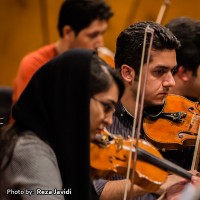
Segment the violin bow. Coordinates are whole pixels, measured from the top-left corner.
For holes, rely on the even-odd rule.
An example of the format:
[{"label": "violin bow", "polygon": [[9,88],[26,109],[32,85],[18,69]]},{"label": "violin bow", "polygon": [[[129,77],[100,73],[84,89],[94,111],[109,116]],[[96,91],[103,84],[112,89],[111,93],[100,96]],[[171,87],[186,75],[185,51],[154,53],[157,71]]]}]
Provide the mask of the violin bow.
[{"label": "violin bow", "polygon": [[[150,54],[152,47],[154,34],[154,30],[148,26],[145,29],[143,46],[142,53],[140,67],[139,77],[137,93],[136,98],[136,104],[134,116],[133,126],[132,133],[131,138],[132,136],[132,141],[131,148],[136,148],[135,149],[134,159],[133,166],[133,172],[136,168],[136,166],[138,147],[138,141],[140,137],[140,134],[142,123],[143,105],[144,103],[145,89],[147,78],[150,60]],[[144,60],[146,47],[147,35],[148,33],[151,34],[149,47],[147,56],[146,67],[147,65],[145,73],[143,87],[142,84],[142,79]],[[130,151],[128,164],[126,178],[128,180],[130,176],[131,163],[132,159],[132,151]],[[128,199],[127,198],[128,188],[128,181],[125,186],[124,200]],[[130,187],[130,199],[133,199],[134,194],[133,187]],[[134,173],[132,173],[131,184],[132,186],[134,182]],[[136,135],[136,142],[135,147],[133,147],[133,140],[135,137]],[[136,130],[136,124],[138,120],[137,133]],[[139,108],[139,104],[140,106],[140,111]],[[142,94],[141,92],[142,90]]]},{"label": "violin bow", "polygon": [[[141,60],[139,78],[138,88],[136,98],[136,105],[135,109],[133,126],[132,133],[132,139],[134,139],[136,133],[135,155],[134,153],[134,157],[133,168],[132,170],[136,170],[136,164],[138,148],[138,142],[140,134],[142,121],[143,106],[144,102],[145,88],[147,77],[150,59],[150,54],[152,47],[153,40],[154,34],[154,30],[147,26],[145,30],[143,47]],[[140,95],[142,79],[142,74],[144,62],[144,58],[145,52],[146,47],[147,33],[150,33],[151,35],[149,49],[148,48],[147,63],[146,61],[147,66],[142,90],[141,101],[140,100]],[[164,0],[164,2],[161,7],[158,15],[156,21],[157,23],[161,23],[161,22],[166,11],[167,6],[171,3],[170,0]],[[132,157],[132,151],[131,151],[129,156],[129,160],[127,170],[126,179],[128,180],[130,176],[130,169]],[[125,191],[123,200],[127,200],[128,186],[128,181],[125,186]],[[134,194],[133,187],[130,187],[130,200],[133,199]],[[132,186],[134,182],[134,173],[132,173],[131,184]],[[137,134],[136,131],[136,123],[138,119],[138,123]],[[140,110],[138,113],[138,107],[140,104]],[[130,145],[133,147],[133,144]]]},{"label": "violin bow", "polygon": [[[191,170],[197,170],[198,168],[200,156],[200,123],[199,125],[197,135],[195,147],[194,151],[193,158],[191,166]],[[196,107],[199,111],[200,101],[198,101]],[[200,117],[198,114],[198,119],[199,121],[199,117]],[[191,125],[193,122],[192,123],[193,119],[192,118]]]},{"label": "violin bow", "polygon": [[157,17],[156,22],[160,24],[162,22],[164,15],[166,12],[168,6],[170,5],[171,1],[169,0],[164,0],[163,4],[162,4]]},{"label": "violin bow", "polygon": [[198,168],[199,163],[200,151],[200,123],[199,126],[198,131],[195,147],[193,157],[191,168],[191,170],[197,170]]}]

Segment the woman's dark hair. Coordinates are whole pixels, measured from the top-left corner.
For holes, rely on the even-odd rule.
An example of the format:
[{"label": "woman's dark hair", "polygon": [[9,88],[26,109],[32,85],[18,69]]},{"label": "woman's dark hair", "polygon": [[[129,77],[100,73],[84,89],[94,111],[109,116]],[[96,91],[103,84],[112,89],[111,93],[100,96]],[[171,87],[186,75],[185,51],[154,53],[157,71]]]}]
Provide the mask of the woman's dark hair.
[{"label": "woman's dark hair", "polygon": [[119,95],[118,98],[119,100],[122,96],[124,91],[124,86],[123,82],[121,78],[118,74],[116,70],[112,69],[111,66],[110,66],[96,55],[94,55],[92,59],[91,66],[90,89],[90,95],[91,97],[98,93],[103,92],[108,90],[113,82],[117,85],[119,91]]},{"label": "woman's dark hair", "polygon": [[[60,138],[62,133],[66,137],[71,138],[81,137],[72,135],[66,136],[66,132],[70,133],[70,129],[63,130],[66,125],[62,120],[70,119],[68,120],[74,119],[73,123],[69,123],[74,132],[74,125],[71,125],[77,123],[77,120],[84,118],[85,122],[81,121],[83,124],[86,123],[86,130],[89,125],[89,121],[87,121],[86,117],[81,117],[77,118],[77,114],[71,106],[72,105],[65,101],[69,98],[73,101],[72,97],[68,96],[80,96],[81,93],[82,101],[80,101],[78,97],[73,104],[80,102],[81,109],[86,109],[84,116],[89,116],[89,112],[87,115],[87,110],[89,110],[89,98],[95,94],[106,91],[110,88],[111,84],[115,83],[119,89],[119,100],[123,94],[124,88],[123,81],[114,70],[97,56],[96,53],[88,50],[71,50],[59,56],[42,67],[33,77],[12,110],[13,115],[16,122],[12,127],[8,126],[4,126],[0,131],[0,179],[3,175],[5,170],[9,164],[11,162],[14,148],[19,137],[23,134],[27,134],[26,130],[29,130],[35,133],[42,139],[50,144],[58,138],[58,133],[56,136],[57,130],[59,133]],[[73,78],[71,78],[74,72],[81,83],[74,86],[71,83],[75,82]],[[67,116],[54,114],[58,111],[58,108],[54,109],[52,107],[59,104],[59,114],[63,110]],[[63,158],[59,155],[60,147],[55,146],[53,149],[57,152],[58,162]],[[57,93],[50,100],[46,96],[51,96],[53,91]],[[39,93],[38,98],[33,100],[32,96]],[[83,135],[83,138],[89,142],[89,138]],[[64,106],[71,112],[67,113],[63,107]],[[67,88],[71,91],[66,94]],[[63,125],[61,128],[60,124],[61,119]],[[77,59],[78,54],[82,60]],[[45,110],[45,115],[40,114]],[[73,110],[73,116],[70,114]],[[58,129],[58,123],[59,125],[59,132]]]}]

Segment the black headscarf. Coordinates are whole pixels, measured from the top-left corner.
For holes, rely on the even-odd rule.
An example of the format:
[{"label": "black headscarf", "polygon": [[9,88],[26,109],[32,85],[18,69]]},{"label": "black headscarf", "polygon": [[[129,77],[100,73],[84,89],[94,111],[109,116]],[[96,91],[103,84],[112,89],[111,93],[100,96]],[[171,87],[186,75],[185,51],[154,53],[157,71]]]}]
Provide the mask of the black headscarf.
[{"label": "black headscarf", "polygon": [[31,130],[36,133],[39,137],[48,142],[56,153],[57,158],[63,182],[63,187],[66,189],[71,188],[72,195],[65,195],[66,199],[74,200],[83,199],[90,199],[90,192],[89,159],[89,101],[90,97],[89,92],[89,80],[91,60],[94,53],[93,51],[78,49],[67,51],[67,52],[57,57],[43,66],[41,69],[36,72],[14,107],[12,113],[17,126],[21,130]]}]

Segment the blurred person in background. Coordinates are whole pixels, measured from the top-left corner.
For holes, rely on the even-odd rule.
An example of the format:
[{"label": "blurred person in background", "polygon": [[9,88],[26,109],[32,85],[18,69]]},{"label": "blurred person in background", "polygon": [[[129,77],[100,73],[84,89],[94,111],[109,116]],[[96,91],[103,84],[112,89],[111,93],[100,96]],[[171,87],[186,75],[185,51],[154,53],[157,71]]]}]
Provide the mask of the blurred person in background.
[{"label": "blurred person in background", "polygon": [[65,0],[62,4],[60,10],[58,20],[58,31],[60,36],[59,40],[55,43],[44,46],[37,50],[28,54],[21,60],[20,65],[14,82],[13,101],[13,105],[19,97],[33,75],[40,67],[55,57],[64,52],[70,49],[75,48],[83,48],[96,50],[100,47],[104,46],[104,41],[103,36],[106,30],[108,25],[108,20],[114,15],[109,5],[103,0]]}]

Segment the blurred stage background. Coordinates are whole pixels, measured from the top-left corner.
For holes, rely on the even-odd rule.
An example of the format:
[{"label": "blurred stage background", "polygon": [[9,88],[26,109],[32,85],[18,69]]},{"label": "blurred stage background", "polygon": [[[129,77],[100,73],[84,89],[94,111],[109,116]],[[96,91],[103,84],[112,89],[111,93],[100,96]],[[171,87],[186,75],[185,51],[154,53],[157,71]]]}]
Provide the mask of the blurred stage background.
[{"label": "blurred stage background", "polygon": [[[21,58],[26,54],[36,49],[45,44],[54,42],[58,39],[57,26],[58,11],[63,0],[0,0],[0,20],[1,24],[0,35],[0,85],[5,85],[12,86],[14,77],[15,77]],[[115,44],[117,36],[124,28],[137,21],[148,20],[156,21],[160,9],[165,1],[161,0],[107,0],[115,13],[109,23],[109,28],[105,35],[105,46],[115,52]],[[182,16],[186,16],[198,19],[200,19],[200,11],[199,13],[200,4],[200,0],[192,0],[188,1],[182,0],[171,0],[170,4],[167,8],[161,24],[165,24],[170,20],[176,17]]]}]

